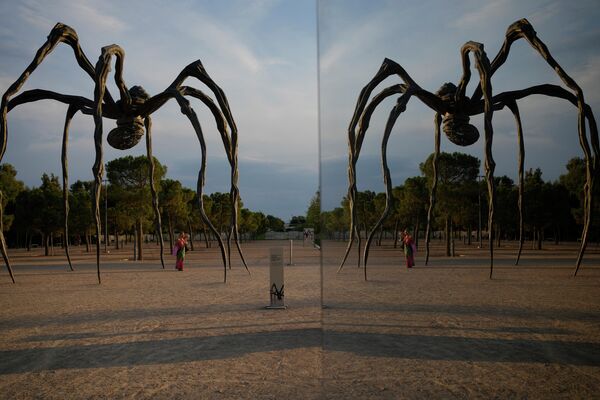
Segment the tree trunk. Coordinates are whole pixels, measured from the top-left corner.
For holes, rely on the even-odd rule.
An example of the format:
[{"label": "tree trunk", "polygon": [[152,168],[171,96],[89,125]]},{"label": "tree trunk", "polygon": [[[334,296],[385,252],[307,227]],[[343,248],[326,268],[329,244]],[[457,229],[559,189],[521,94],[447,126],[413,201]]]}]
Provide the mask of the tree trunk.
[{"label": "tree trunk", "polygon": [[143,246],[142,248],[143,240],[143,225],[141,220],[137,220],[137,260],[142,262],[143,258]]},{"label": "tree trunk", "polygon": [[471,240],[473,239],[471,238],[472,232],[472,226],[470,223],[468,226],[467,243],[469,245],[473,244],[472,243]]},{"label": "tree trunk", "polygon": [[399,221],[400,220],[396,219],[394,229],[394,249],[398,248],[397,247],[399,234],[398,236],[398,229]]},{"label": "tree trunk", "polygon": [[46,234],[42,233],[42,240],[44,244],[44,245],[45,253],[44,251],[45,256],[49,256],[49,250],[48,237]]},{"label": "tree trunk", "polygon": [[137,259],[137,226],[134,230],[133,250],[133,260],[136,261]]},{"label": "tree trunk", "polygon": [[451,255],[450,250],[450,218],[448,215],[445,220],[445,239],[446,249],[445,253],[446,257]]},{"label": "tree trunk", "polygon": [[496,245],[499,249],[501,246],[501,229],[499,225],[497,225],[496,228]]},{"label": "tree trunk", "polygon": [[208,248],[210,247],[208,238],[205,226],[206,225],[202,224],[202,228],[201,229],[204,236],[205,244],[206,248]]},{"label": "tree trunk", "polygon": [[54,236],[52,231],[49,236],[50,246],[50,252],[51,256],[54,256]]},{"label": "tree trunk", "polygon": [[453,257],[455,257],[455,240],[454,235],[455,237],[454,230],[454,225],[452,220],[450,220],[450,234],[451,240],[450,251],[450,255]]},{"label": "tree trunk", "polygon": [[537,248],[538,250],[542,250],[542,245],[544,232],[543,228],[539,228],[541,229],[538,229]]},{"label": "tree trunk", "polygon": [[26,232],[26,241],[27,251],[29,252],[31,249],[31,235],[28,229]]},{"label": "tree trunk", "polygon": [[188,217],[188,227],[190,238],[190,247],[191,251],[194,251],[194,242],[193,240],[194,234],[192,231],[191,221],[190,221]]},{"label": "tree trunk", "polygon": [[174,233],[172,223],[171,213],[167,212],[167,217],[169,236],[169,245],[170,245],[169,249],[173,249],[174,245],[174,242],[173,237]]},{"label": "tree trunk", "polygon": [[417,215],[415,228],[414,231],[414,235],[415,247],[418,248],[419,244],[419,240],[420,222],[420,217],[421,216]]},{"label": "tree trunk", "polygon": [[115,226],[114,236],[115,234],[115,245],[117,250],[121,249],[120,248],[120,244],[119,239],[120,241],[119,234],[119,233]]},{"label": "tree trunk", "polygon": [[377,246],[381,246],[381,244],[383,233],[383,223],[380,227],[379,233],[378,237]]}]

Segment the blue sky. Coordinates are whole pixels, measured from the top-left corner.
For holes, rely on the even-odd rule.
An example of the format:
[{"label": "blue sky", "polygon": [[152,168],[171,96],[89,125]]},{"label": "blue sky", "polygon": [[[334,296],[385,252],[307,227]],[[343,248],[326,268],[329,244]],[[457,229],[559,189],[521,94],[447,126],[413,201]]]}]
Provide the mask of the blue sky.
[{"label": "blue sky", "polygon": [[[164,90],[187,64],[200,58],[212,78],[225,90],[239,131],[240,190],[245,207],[288,219],[293,215],[304,214],[318,186],[317,67],[316,8],[314,1],[101,1],[59,1],[26,0],[17,2],[0,2],[0,91],[4,92],[30,62],[56,22],[66,23],[77,31],[82,48],[92,62],[96,62],[102,46],[117,43],[126,51],[124,78],[128,86],[141,85],[152,95]],[[62,129],[66,107],[55,102],[43,101],[22,106],[9,113],[9,139],[7,153],[2,161],[15,165],[20,179],[30,186],[39,186],[41,173],[47,171],[60,175],[60,153]],[[195,188],[199,162],[199,145],[192,128],[175,103],[169,103],[153,116],[154,155],[168,167],[168,177],[180,180],[186,186]],[[61,44],[32,75],[23,90],[39,88],[88,97],[93,97],[93,84],[87,75],[78,68],[70,48]],[[200,117],[208,147],[208,163],[206,192],[229,191],[228,166],[221,141],[211,116],[199,102],[192,104]],[[71,129],[70,161],[71,181],[78,179],[90,180],[93,160],[93,122],[91,117],[76,116]],[[145,154],[144,141],[129,151],[114,150],[105,144],[105,163],[120,156]],[[186,83],[208,92],[201,83],[190,80]],[[105,121],[105,135],[114,125],[114,121]],[[109,88],[115,98],[118,91],[111,81]]]},{"label": "blue sky", "polygon": [[[142,85],[151,95],[162,91],[187,64],[200,58],[212,77],[226,91],[239,131],[240,189],[245,206],[284,218],[304,213],[319,183],[319,129],[324,208],[336,207],[346,191],[347,129],[359,91],[371,78],[386,56],[401,64],[422,87],[434,92],[445,82],[458,82],[462,73],[458,50],[468,40],[483,42],[490,59],[498,52],[508,25],[520,18],[528,18],[559,63],[582,86],[588,103],[599,113],[600,94],[600,4],[593,0],[572,2],[535,0],[451,1],[320,0],[317,6],[312,0],[149,1],[113,1],[25,0],[17,2],[0,1],[0,91],[4,92],[29,63],[54,24],[59,21],[73,26],[90,61],[95,62],[102,46],[117,43],[126,50],[124,79],[129,86]],[[9,114],[9,143],[3,162],[13,163],[28,186],[37,186],[43,171],[60,173],[60,145],[65,106],[47,101],[20,106]],[[520,102],[525,134],[527,168],[542,168],[545,179],[557,179],[569,158],[581,155],[577,137],[575,108],[561,101],[537,96]],[[199,164],[199,147],[193,129],[172,102],[153,115],[155,155],[168,167],[168,176],[194,188]],[[413,100],[397,123],[388,147],[394,185],[402,183],[407,176],[419,175],[418,165],[433,149],[433,112]],[[90,79],[77,67],[70,48],[60,45],[33,74],[24,89],[40,88],[91,97],[94,88]],[[492,77],[494,93],[542,83],[561,83],[554,73],[523,40],[513,46],[508,62]],[[394,98],[382,104],[374,116],[359,162],[359,189],[383,190],[378,157],[382,128]],[[202,122],[208,146],[207,192],[229,190],[226,156],[209,113],[198,103],[192,103]],[[70,161],[71,179],[91,179],[93,123],[91,117],[76,116],[71,129]],[[516,133],[511,113],[505,111],[494,114],[494,152],[498,173],[516,177]],[[464,151],[482,158],[482,140],[468,148],[458,148],[442,138],[442,151]],[[145,154],[142,144],[124,153],[106,146],[105,161],[126,155]],[[474,124],[483,132],[481,118],[473,118]],[[112,81],[109,87],[115,97],[118,92]],[[115,123],[106,121],[105,134]],[[385,83],[392,85],[399,80],[390,77]]]},{"label": "blue sky", "polygon": [[[338,206],[347,186],[347,130],[359,92],[377,71],[385,57],[400,63],[418,84],[431,92],[436,92],[444,82],[459,82],[462,70],[459,54],[461,46],[469,40],[483,43],[489,58],[493,59],[501,47],[507,27],[520,18],[528,18],[555,58],[583,89],[586,101],[599,114],[600,100],[600,3],[596,1],[499,0],[491,1],[384,1],[327,0],[319,2],[319,30],[321,177],[324,210]],[[536,95],[519,102],[523,122],[526,152],[525,168],[542,168],[544,179],[553,180],[565,171],[566,161],[575,156],[582,156],[577,134],[577,110],[567,102]],[[433,112],[414,98],[397,121],[388,145],[388,159],[394,185],[402,184],[406,177],[419,175],[419,165],[433,150]],[[546,83],[563,85],[554,72],[526,42],[522,40],[513,45],[508,61],[492,78],[493,93]],[[358,190],[384,191],[380,162],[380,148],[383,129],[388,114],[396,99],[391,98],[379,106],[373,117],[358,165]],[[515,179],[517,172],[517,145],[516,128],[512,114],[508,110],[494,113],[494,157],[497,163],[496,175],[507,175]],[[462,151],[483,159],[483,139],[468,148],[455,146],[442,136],[441,151]],[[373,92],[400,82],[398,77],[390,77]],[[477,73],[475,69],[466,94],[471,94],[477,81]],[[483,122],[481,117],[470,119],[483,135]]]}]

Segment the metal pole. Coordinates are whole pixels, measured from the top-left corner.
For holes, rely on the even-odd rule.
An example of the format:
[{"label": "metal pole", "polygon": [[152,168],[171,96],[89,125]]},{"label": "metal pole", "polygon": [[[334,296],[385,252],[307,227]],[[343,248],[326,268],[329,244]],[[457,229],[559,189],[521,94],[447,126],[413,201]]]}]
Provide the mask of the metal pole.
[{"label": "metal pole", "polygon": [[288,266],[289,265],[293,265],[293,241],[294,240],[290,239],[289,244],[290,254],[290,258]]}]

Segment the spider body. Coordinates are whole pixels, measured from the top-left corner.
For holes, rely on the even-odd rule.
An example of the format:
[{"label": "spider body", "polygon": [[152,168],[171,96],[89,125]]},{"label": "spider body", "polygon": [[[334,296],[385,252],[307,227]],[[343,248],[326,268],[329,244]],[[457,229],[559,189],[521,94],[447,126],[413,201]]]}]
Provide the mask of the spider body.
[{"label": "spider body", "polygon": [[443,131],[450,141],[457,145],[465,147],[474,144],[479,138],[479,132],[477,128],[469,123],[470,119],[468,109],[470,99],[466,96],[457,100],[456,97],[457,87],[452,83],[445,83],[436,93],[442,102],[445,110],[442,119],[442,127]]},{"label": "spider body", "polygon": [[[519,151],[518,173],[519,177],[519,248],[516,261],[518,265],[524,241],[523,226],[524,145],[523,132],[519,110],[518,101],[532,95],[543,95],[564,99],[576,107],[578,112],[578,135],[586,166],[584,220],[581,243],[575,267],[574,276],[579,269],[587,244],[591,219],[595,178],[600,175],[600,146],[597,127],[591,107],[585,103],[583,92],[577,84],[554,59],[527,19],[521,19],[508,27],[502,48],[490,63],[482,43],[468,42],[460,50],[463,73],[458,85],[446,83],[435,94],[421,88],[404,69],[401,65],[386,57],[375,75],[360,92],[348,130],[349,155],[348,172],[348,201],[350,209],[350,237],[338,273],[343,267],[354,241],[358,241],[359,251],[358,264],[361,265],[360,236],[357,227],[355,201],[357,195],[356,166],[364,138],[369,126],[372,114],[379,104],[389,96],[400,95],[389,115],[382,139],[382,166],[384,183],[386,188],[386,206],[379,220],[369,232],[363,254],[365,281],[367,277],[367,263],[370,245],[376,231],[390,213],[393,203],[391,176],[387,163],[387,143],[394,125],[411,98],[417,98],[434,111],[434,133],[433,180],[430,190],[430,202],[427,216],[425,265],[429,258],[430,227],[437,189],[437,157],[440,152],[440,126],[450,141],[461,146],[468,146],[476,142],[480,136],[477,128],[469,123],[471,116],[484,114],[484,168],[488,192],[488,222],[490,261],[490,279],[493,272],[493,233],[495,198],[494,172],[495,164],[492,151],[493,133],[492,114],[507,107],[512,112],[516,123]],[[524,38],[552,68],[569,90],[557,85],[545,84],[519,90],[493,94],[491,78],[507,59],[513,42]],[[479,74],[479,83],[470,98],[465,92],[471,76],[470,55],[474,58],[476,68]],[[387,78],[395,74],[404,82],[386,88],[371,98],[372,91]]]},{"label": "spider body", "polygon": [[107,137],[107,142],[114,148],[122,150],[126,150],[131,148],[138,144],[145,132],[144,125],[144,119],[140,114],[145,103],[150,97],[146,91],[140,86],[133,86],[129,91],[131,98],[131,102],[128,106],[123,104],[121,100],[117,101],[116,108],[120,114],[117,119],[117,127],[111,130]]},{"label": "spider body", "polygon": [[[188,118],[195,132],[200,145],[200,170],[198,174],[197,193],[201,217],[218,241],[224,268],[224,282],[227,276],[227,267],[231,268],[231,257],[230,242],[233,237],[243,264],[249,272],[239,243],[237,218],[239,202],[237,155],[237,129],[225,93],[210,77],[199,60],[193,62],[186,67],[164,91],[152,97],[140,86],[127,87],[123,79],[124,51],[117,44],[103,47],[97,63],[93,66],[81,48],[75,30],[64,24],[57,23],[35,55],[33,60],[21,75],[2,96],[0,107],[0,162],[5,153],[8,135],[7,114],[18,105],[45,99],[55,100],[68,105],[63,133],[62,159],[63,185],[64,233],[68,239],[68,179],[67,156],[69,124],[77,112],[93,116],[94,124],[95,161],[92,170],[94,178],[94,214],[96,226],[96,260],[99,284],[101,282],[100,267],[100,250],[101,224],[99,206],[101,185],[104,171],[103,152],[103,119],[116,120],[116,127],[109,132],[107,140],[112,147],[123,150],[129,149],[138,144],[145,134],[147,154],[149,165],[149,179],[157,232],[159,237],[161,265],[164,269],[164,247],[157,193],[154,183],[154,165],[152,153],[151,115],[170,100],[176,100],[183,114]],[[226,245],[205,212],[203,196],[206,166],[206,144],[200,123],[187,97],[198,99],[207,106],[214,117],[231,169],[231,181],[230,200],[233,208]],[[60,42],[70,46],[78,64],[94,82],[94,95],[92,99],[36,89],[17,94],[28,78]],[[111,63],[115,59],[114,79],[119,91],[119,100],[115,101],[106,86]],[[182,86],[187,78],[195,78],[208,87],[216,99],[216,103],[202,91],[188,86]],[[4,235],[0,229],[0,249],[13,282],[14,278],[8,257]],[[73,271],[67,239],[65,249],[69,266]]]}]

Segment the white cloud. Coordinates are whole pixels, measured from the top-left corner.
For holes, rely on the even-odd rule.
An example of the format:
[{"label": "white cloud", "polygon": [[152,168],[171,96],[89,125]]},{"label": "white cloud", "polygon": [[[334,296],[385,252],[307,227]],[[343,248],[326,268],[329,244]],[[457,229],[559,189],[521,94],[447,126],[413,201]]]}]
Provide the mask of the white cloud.
[{"label": "white cloud", "polygon": [[586,102],[593,105],[600,103],[600,54],[597,54],[584,61],[579,68],[575,70],[572,76],[580,86],[584,92]]},{"label": "white cloud", "polygon": [[97,8],[97,4],[88,0],[82,0],[75,2],[64,0],[55,1],[51,6],[46,1],[34,0],[24,0],[18,7],[18,14],[26,23],[34,26],[42,30],[47,30],[57,22],[72,23],[69,21],[75,21],[87,30],[120,32],[127,26],[124,22],[115,16],[104,12]]},{"label": "white cloud", "polygon": [[493,22],[497,21],[502,18],[507,16],[513,8],[511,0],[494,0],[496,1],[484,2],[482,3],[476,2],[480,7],[470,12],[468,12],[456,19],[452,19],[449,25],[454,28],[463,28],[467,27],[471,28],[476,27],[483,27],[488,26]]}]

